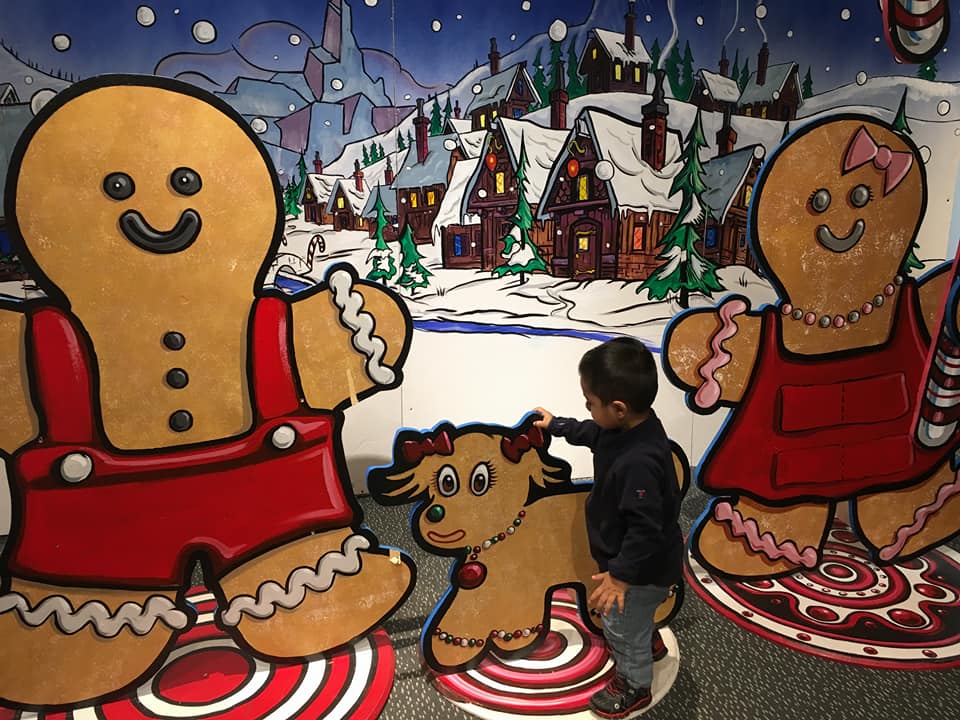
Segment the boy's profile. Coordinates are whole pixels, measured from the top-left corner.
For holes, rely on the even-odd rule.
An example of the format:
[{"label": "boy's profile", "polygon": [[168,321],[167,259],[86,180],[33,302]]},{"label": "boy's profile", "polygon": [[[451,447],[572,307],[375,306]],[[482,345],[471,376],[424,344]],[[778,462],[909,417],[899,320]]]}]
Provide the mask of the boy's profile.
[{"label": "boy's profile", "polygon": [[590,699],[591,710],[604,717],[621,718],[652,703],[653,662],[667,654],[654,624],[655,609],[665,600],[671,586],[681,581],[683,542],[679,521],[681,495],[668,438],[652,407],[658,388],[657,367],[651,352],[640,342],[627,338],[616,338],[591,349],[580,359],[579,370],[581,387],[592,419],[583,421],[556,416],[539,407],[534,410],[543,417],[534,424],[572,444],[590,447],[594,461],[594,485],[586,504],[586,522],[591,553],[600,570],[593,578],[599,583],[589,599],[601,615],[605,637],[616,664],[616,676]]}]

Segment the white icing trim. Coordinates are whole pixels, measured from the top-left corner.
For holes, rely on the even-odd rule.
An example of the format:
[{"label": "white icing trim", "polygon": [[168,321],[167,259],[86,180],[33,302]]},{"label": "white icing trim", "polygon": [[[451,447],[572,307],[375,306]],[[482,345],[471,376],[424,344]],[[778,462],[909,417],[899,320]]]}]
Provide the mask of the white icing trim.
[{"label": "white icing trim", "polygon": [[381,337],[373,335],[375,323],[373,315],[362,310],[364,301],[361,294],[352,290],[353,284],[352,275],[344,270],[337,270],[328,277],[328,282],[333,294],[333,302],[340,311],[340,323],[352,331],[352,343],[355,349],[367,357],[366,372],[370,379],[379,384],[391,384],[395,379],[395,374],[392,368],[386,366],[381,362],[386,352],[386,343]]},{"label": "white icing trim", "polygon": [[361,565],[359,551],[370,548],[370,543],[366,536],[355,534],[348,537],[341,546],[341,552],[331,551],[319,558],[315,567],[298,567],[291,572],[284,587],[274,581],[267,581],[258,586],[256,599],[249,595],[239,595],[231,599],[226,609],[221,615],[221,622],[227,626],[237,626],[245,613],[257,619],[264,619],[272,616],[278,607],[291,610],[303,602],[307,589],[317,592],[324,592],[332,586],[337,574],[354,575],[359,572]]},{"label": "white icing trim", "polygon": [[68,598],[59,595],[47,597],[33,609],[26,597],[16,592],[0,595],[0,615],[10,612],[16,612],[24,624],[33,627],[40,627],[49,617],[54,616],[57,627],[65,634],[72,635],[78,632],[89,623],[100,637],[112,638],[119,634],[124,627],[129,626],[134,633],[141,636],[148,634],[159,619],[173,630],[182,630],[187,626],[189,619],[186,613],[177,609],[175,604],[167,597],[158,595],[149,596],[145,606],[133,601],[124,602],[113,615],[103,602],[96,600],[87,601],[76,611]]}]

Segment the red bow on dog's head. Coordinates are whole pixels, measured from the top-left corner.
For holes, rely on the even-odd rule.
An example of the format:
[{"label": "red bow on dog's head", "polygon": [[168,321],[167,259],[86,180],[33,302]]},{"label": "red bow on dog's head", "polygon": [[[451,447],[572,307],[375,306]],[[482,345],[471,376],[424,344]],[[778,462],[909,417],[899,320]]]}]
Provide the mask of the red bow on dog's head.
[{"label": "red bow on dog's head", "polygon": [[401,446],[401,451],[405,460],[410,463],[419,463],[424,457],[436,454],[446,456],[453,455],[453,446],[449,436],[446,431],[442,431],[433,438],[424,437],[420,440],[412,440],[404,441]]},{"label": "red bow on dog's head", "polygon": [[507,459],[514,463],[518,463],[523,453],[532,448],[540,448],[544,447],[544,435],[539,427],[534,426],[526,433],[520,435],[515,438],[510,438],[504,437],[501,442],[501,452]]}]

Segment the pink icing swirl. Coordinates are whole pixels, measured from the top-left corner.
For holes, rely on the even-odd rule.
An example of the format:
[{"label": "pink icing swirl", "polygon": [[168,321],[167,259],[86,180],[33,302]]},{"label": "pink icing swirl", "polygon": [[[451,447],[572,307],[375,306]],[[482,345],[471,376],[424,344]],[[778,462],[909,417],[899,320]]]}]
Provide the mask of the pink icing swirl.
[{"label": "pink icing swirl", "polygon": [[742,537],[746,539],[751,549],[755,552],[761,553],[771,560],[784,558],[793,563],[811,569],[817,565],[818,556],[816,548],[807,545],[801,552],[794,540],[787,540],[778,544],[771,532],[760,533],[758,523],[751,518],[745,520],[742,514],[728,501],[717,502],[714,508],[714,517],[717,521],[729,523],[731,532],[736,537]]},{"label": "pink icing swirl", "polygon": [[960,493],[960,479],[955,477],[953,482],[941,485],[933,502],[921,506],[915,511],[913,524],[901,526],[897,531],[893,543],[882,548],[879,553],[879,558],[886,562],[895,558],[903,549],[909,539],[921,531],[925,525],[928,518],[942,508],[948,499]]},{"label": "pink icing swirl", "polygon": [[746,312],[748,306],[744,301],[738,298],[733,298],[723,303],[717,310],[722,323],[720,327],[712,337],[710,343],[712,354],[708,361],[699,369],[698,373],[704,382],[697,391],[694,398],[695,405],[703,409],[711,409],[719,402],[722,392],[720,385],[715,378],[715,373],[730,362],[732,356],[722,347],[722,343],[736,335],[739,328],[733,320],[736,315]]}]

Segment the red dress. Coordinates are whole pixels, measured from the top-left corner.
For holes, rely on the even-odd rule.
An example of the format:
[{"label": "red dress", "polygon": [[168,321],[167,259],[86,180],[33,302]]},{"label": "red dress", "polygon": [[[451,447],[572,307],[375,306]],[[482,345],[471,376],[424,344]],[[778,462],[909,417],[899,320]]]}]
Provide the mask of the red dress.
[{"label": "red dress", "polygon": [[782,316],[773,308],[764,309],[758,356],[744,399],[734,410],[700,467],[699,478],[703,490],[716,495],[747,495],[769,504],[792,504],[806,500],[824,502],[917,483],[933,472],[949,453],[942,448],[928,449],[915,442],[913,423],[916,404],[924,378],[929,339],[921,320],[916,283],[907,279],[901,290],[890,339],[883,345],[847,353],[813,356],[797,355],[784,350],[781,331]]},{"label": "red dress", "polygon": [[[119,452],[107,446],[98,417],[90,343],[71,316],[57,308],[43,308],[30,315],[29,348],[35,402],[43,424],[40,438],[17,451],[13,458],[13,528],[8,542],[5,573],[46,583],[129,588],[179,587],[186,581],[196,557],[205,557],[217,577],[256,555],[315,530],[344,527],[356,516],[342,485],[333,442],[339,430],[333,414],[311,410],[302,403],[289,356],[288,304],[276,297],[256,300],[252,315],[250,372],[255,415],[254,428],[246,435],[205,444],[157,451]],[[60,475],[60,462],[69,453],[83,453],[92,459],[93,472],[82,482],[68,483]],[[270,441],[273,431],[284,424],[295,430],[295,441],[286,449],[279,449]]]}]

